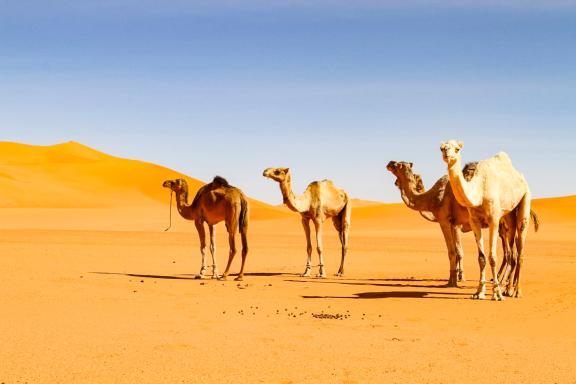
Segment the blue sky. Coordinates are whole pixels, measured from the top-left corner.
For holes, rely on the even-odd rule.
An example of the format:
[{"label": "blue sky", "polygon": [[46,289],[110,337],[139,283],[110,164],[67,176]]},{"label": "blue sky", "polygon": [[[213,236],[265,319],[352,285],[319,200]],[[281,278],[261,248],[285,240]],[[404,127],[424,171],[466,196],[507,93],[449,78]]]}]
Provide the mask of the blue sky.
[{"label": "blue sky", "polygon": [[268,166],[286,166],[292,168],[295,192],[300,193],[311,180],[329,178],[358,198],[394,202],[400,200],[392,177],[384,168],[389,160],[413,161],[428,186],[446,172],[439,152],[439,141],[455,138],[465,141],[463,160],[480,160],[502,150],[509,153],[518,169],[525,174],[536,197],[576,194],[576,181],[569,175],[576,159],[576,1],[447,1],[346,1],[332,0],[271,2],[254,0],[178,1],[30,1],[10,2],[0,0],[0,140],[45,144],[75,140],[115,155],[158,163],[207,181],[219,173],[254,197],[276,204],[281,202],[278,187],[260,174]]}]

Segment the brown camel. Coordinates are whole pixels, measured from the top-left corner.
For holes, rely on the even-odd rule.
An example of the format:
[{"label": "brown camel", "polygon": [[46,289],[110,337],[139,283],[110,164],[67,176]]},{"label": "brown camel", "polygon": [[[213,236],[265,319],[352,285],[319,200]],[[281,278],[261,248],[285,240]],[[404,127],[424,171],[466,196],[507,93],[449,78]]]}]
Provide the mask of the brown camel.
[{"label": "brown camel", "polygon": [[291,210],[300,213],[307,241],[307,262],[305,271],[301,276],[308,277],[311,273],[311,258],[312,250],[310,220],[314,223],[316,234],[317,250],[319,257],[319,272],[317,277],[322,278],[326,277],[323,259],[323,248],[322,233],[324,221],[328,218],[332,218],[335,227],[338,232],[342,248],[340,267],[336,275],[341,277],[344,273],[344,263],[348,246],[351,212],[351,203],[347,193],[333,184],[331,180],[315,181],[309,184],[303,195],[295,197],[291,187],[291,176],[289,168],[267,168],[262,175],[279,183],[284,202]]},{"label": "brown camel", "polygon": [[517,208],[516,232],[517,261],[514,273],[512,294],[517,297],[521,296],[520,274],[523,261],[523,250],[528,230],[530,215],[531,195],[530,190],[524,176],[514,168],[508,154],[501,152],[489,159],[481,161],[477,164],[476,175],[469,181],[465,180],[461,168],[461,157],[460,152],[464,143],[453,140],[441,144],[441,150],[443,159],[447,164],[449,178],[457,201],[462,205],[467,207],[470,215],[470,224],[474,233],[479,252],[480,280],[477,291],[473,297],[479,299],[485,298],[486,284],[486,279],[485,275],[486,263],[482,233],[482,226],[487,225],[489,229],[489,260],[493,278],[493,300],[504,300],[496,270],[496,253],[500,219],[508,213]]},{"label": "brown camel", "polygon": [[242,244],[242,262],[240,272],[235,280],[242,280],[244,275],[244,269],[248,248],[247,236],[249,207],[247,199],[241,190],[228,184],[224,178],[217,176],[212,182],[201,187],[196,194],[191,204],[188,204],[188,185],[184,179],[166,180],[162,185],[176,193],[178,211],[183,218],[194,221],[200,240],[200,249],[202,257],[202,263],[199,277],[204,278],[207,269],[205,250],[206,246],[204,222],[208,224],[210,236],[210,250],[212,257],[213,278],[219,278],[215,252],[215,224],[224,221],[227,229],[230,249],[228,262],[224,273],[221,278],[224,279],[228,276],[231,264],[236,253],[235,234],[237,230],[240,232]]},{"label": "brown camel", "polygon": [[429,191],[425,190],[420,176],[413,173],[412,169],[413,163],[389,161],[387,169],[397,177],[396,184],[400,190],[402,199],[408,208],[427,213],[423,215],[427,220],[438,222],[442,231],[448,252],[450,271],[448,286],[458,286],[458,281],[464,281],[463,264],[463,255],[461,235],[462,230],[469,231],[469,217],[467,209],[459,205],[455,199],[447,176],[440,178]]}]

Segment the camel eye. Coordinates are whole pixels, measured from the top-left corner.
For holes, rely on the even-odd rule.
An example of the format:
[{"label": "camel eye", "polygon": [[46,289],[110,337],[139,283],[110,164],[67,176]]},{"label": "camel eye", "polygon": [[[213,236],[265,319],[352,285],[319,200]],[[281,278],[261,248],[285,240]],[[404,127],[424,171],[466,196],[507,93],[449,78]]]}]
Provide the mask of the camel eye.
[{"label": "camel eye", "polygon": [[279,170],[275,170],[274,173],[276,175],[280,175],[280,171]]}]

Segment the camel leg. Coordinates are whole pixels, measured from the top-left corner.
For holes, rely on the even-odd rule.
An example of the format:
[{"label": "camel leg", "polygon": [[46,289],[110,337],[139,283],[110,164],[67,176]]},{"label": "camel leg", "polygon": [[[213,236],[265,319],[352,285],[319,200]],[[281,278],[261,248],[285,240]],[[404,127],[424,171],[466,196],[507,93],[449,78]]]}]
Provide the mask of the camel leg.
[{"label": "camel leg", "polygon": [[515,260],[513,247],[514,247],[516,228],[516,217],[517,211],[515,210],[507,215],[501,220],[501,224],[499,228],[500,231],[504,230],[504,232],[499,234],[502,239],[504,257],[503,264],[498,275],[500,283],[503,287],[507,283],[507,288],[504,293],[508,296],[512,296],[512,281],[516,263]]},{"label": "camel leg", "polygon": [[454,243],[454,247],[456,262],[457,278],[457,282],[463,282],[465,281],[463,261],[464,254],[462,244],[462,234],[460,226],[452,226],[452,234]]},{"label": "camel leg", "polygon": [[[512,237],[512,239],[509,243],[509,270],[507,276],[507,281],[506,296],[512,297],[514,293],[514,280],[515,272],[517,265],[517,255],[514,254],[515,237]],[[512,231],[513,236],[515,236],[516,229],[514,228]]]},{"label": "camel leg", "polygon": [[319,272],[316,277],[319,278],[325,278],[326,276],[323,259],[323,240],[322,236],[323,232],[323,222],[317,218],[314,222],[316,234],[317,248],[319,259]]},{"label": "camel leg", "polygon": [[216,253],[215,238],[215,229],[213,225],[208,225],[209,227],[210,241],[210,250],[212,258],[212,265],[213,271],[212,278],[214,279],[218,279],[219,275],[217,263],[215,253]]},{"label": "camel leg", "polygon": [[454,242],[452,236],[452,228],[449,222],[441,222],[440,225],[445,241],[448,252],[449,261],[450,267],[450,273],[448,281],[447,286],[452,287],[457,286],[456,258],[454,248]]},{"label": "camel leg", "polygon": [[310,223],[308,218],[302,217],[302,223],[306,237],[307,245],[307,259],[306,268],[304,272],[301,276],[302,277],[309,277],[311,274],[311,259],[312,251],[311,234]]},{"label": "camel leg", "polygon": [[516,224],[515,223],[515,212],[511,212],[500,220],[499,229],[499,235],[502,241],[503,257],[502,263],[498,275],[499,281],[503,286],[510,275],[511,271],[510,268],[513,268],[513,248]]},{"label": "camel leg", "polygon": [[222,277],[225,280],[228,276],[231,265],[237,251],[236,249],[235,238],[235,229],[231,230],[229,230],[229,257],[226,269]]},{"label": "camel leg", "polygon": [[478,251],[478,260],[480,269],[480,273],[479,284],[477,290],[477,292],[473,295],[473,299],[485,299],[486,281],[485,272],[486,264],[486,260],[484,250],[483,237],[481,229],[481,224],[471,218],[470,224],[476,240]]},{"label": "camel leg", "polygon": [[334,275],[339,276],[344,276],[344,265],[347,252],[348,248],[349,237],[350,223],[350,215],[348,211],[348,206],[345,208],[347,211],[337,217],[333,217],[333,221],[336,228],[339,233],[339,239],[341,243],[341,249],[342,253],[341,258],[341,263],[338,272]]},{"label": "camel leg", "polygon": [[492,274],[493,278],[493,292],[492,299],[500,301],[504,299],[501,290],[496,270],[497,252],[498,233],[500,218],[496,215],[492,215],[492,220],[489,224],[489,241],[490,249],[489,260]]},{"label": "camel leg", "polygon": [[501,225],[500,228],[499,233],[501,240],[503,252],[503,259],[501,265],[499,269],[498,274],[499,281],[503,284],[506,279],[506,275],[508,272],[508,268],[510,264],[509,255],[510,257],[510,252],[508,238],[508,232],[507,234],[508,229]]},{"label": "camel leg", "polygon": [[206,265],[206,248],[205,229],[202,221],[195,221],[195,225],[197,230],[200,242],[200,250],[202,259],[200,272],[198,276],[198,278],[204,278],[204,277],[206,273],[207,266]]},{"label": "camel leg", "polygon": [[516,240],[517,244],[517,257],[514,278],[514,289],[513,296],[517,298],[522,297],[520,278],[521,268],[523,263],[524,249],[526,238],[528,232],[530,219],[531,197],[530,192],[527,192],[521,201],[518,207],[517,220],[517,235]]},{"label": "camel leg", "polygon": [[242,259],[241,268],[239,273],[236,279],[234,280],[241,281],[242,281],[244,276],[244,268],[247,255],[248,251],[247,232],[247,228],[241,228],[240,230],[242,246],[242,254],[241,252]]}]

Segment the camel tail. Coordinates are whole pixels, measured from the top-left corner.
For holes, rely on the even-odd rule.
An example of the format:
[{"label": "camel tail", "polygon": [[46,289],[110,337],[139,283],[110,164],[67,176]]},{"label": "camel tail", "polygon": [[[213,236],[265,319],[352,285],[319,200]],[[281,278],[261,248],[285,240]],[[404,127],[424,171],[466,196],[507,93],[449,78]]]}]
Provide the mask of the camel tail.
[{"label": "camel tail", "polygon": [[530,216],[533,222],[534,226],[535,232],[538,232],[540,224],[539,218],[537,214],[532,210],[530,210]]},{"label": "camel tail", "polygon": [[239,219],[239,231],[241,236],[242,248],[242,252],[244,258],[248,251],[248,244],[247,235],[249,216],[249,205],[247,199],[242,195],[241,204],[241,209]]},{"label": "camel tail", "polygon": [[248,214],[249,208],[247,199],[243,196],[242,195],[241,204],[241,209],[239,219],[239,224],[240,232],[242,232],[246,230],[248,226]]}]

